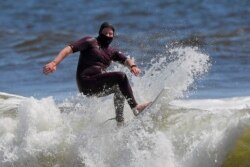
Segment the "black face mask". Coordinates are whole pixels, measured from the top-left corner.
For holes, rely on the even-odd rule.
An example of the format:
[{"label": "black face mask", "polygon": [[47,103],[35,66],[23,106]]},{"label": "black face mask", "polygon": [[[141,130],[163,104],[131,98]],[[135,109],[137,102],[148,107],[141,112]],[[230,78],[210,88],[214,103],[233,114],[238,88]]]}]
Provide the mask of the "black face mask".
[{"label": "black face mask", "polygon": [[113,37],[109,37],[103,34],[100,34],[97,38],[98,41],[102,47],[108,47],[112,41],[113,39]]}]

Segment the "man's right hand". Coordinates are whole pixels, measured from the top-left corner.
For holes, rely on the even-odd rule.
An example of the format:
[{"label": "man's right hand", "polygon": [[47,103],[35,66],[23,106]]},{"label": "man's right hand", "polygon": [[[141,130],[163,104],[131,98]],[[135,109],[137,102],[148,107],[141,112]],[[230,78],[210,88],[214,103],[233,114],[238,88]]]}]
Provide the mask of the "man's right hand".
[{"label": "man's right hand", "polygon": [[56,71],[56,63],[53,61],[47,64],[43,67],[43,73],[46,75],[55,71]]}]

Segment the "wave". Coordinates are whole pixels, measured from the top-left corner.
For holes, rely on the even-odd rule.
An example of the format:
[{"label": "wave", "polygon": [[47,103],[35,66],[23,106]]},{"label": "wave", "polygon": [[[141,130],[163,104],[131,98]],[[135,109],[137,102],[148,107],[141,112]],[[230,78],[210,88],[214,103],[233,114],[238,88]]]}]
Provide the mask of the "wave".
[{"label": "wave", "polygon": [[185,100],[176,100],[171,102],[172,105],[175,106],[187,108],[199,109],[204,110],[211,110],[209,111],[218,110],[237,110],[250,109],[250,97],[232,97],[230,98],[211,99],[205,99],[191,100],[193,99]]},{"label": "wave", "polygon": [[[110,121],[104,124],[104,121],[114,116],[113,100],[110,96],[103,98],[88,97],[77,95],[56,103],[52,96],[39,99],[32,97],[25,97],[3,93],[0,93],[0,166],[77,166],[125,166],[138,167],[142,166],[171,167],[220,166],[225,159],[228,152],[242,132],[243,127],[247,125],[250,115],[249,110],[240,108],[228,108],[229,104],[233,103],[233,99],[220,99],[224,104],[220,106],[221,112],[214,108],[210,110],[204,105],[208,102],[212,104],[213,100],[202,101],[176,100],[176,98],[183,97],[184,93],[194,83],[195,79],[201,76],[209,69],[209,57],[194,48],[175,48],[169,50],[173,60],[168,62],[165,55],[159,56],[145,72],[144,76],[140,78],[131,78],[138,101],[151,100],[163,87],[168,88],[164,95],[147,113],[135,118],[126,104],[124,114],[126,121],[126,126],[117,128],[115,122]],[[239,102],[246,100],[248,105],[248,96],[246,99],[238,98]],[[204,107],[196,108],[199,104]]]},{"label": "wave", "polygon": [[[209,111],[208,110],[184,108],[183,106],[174,108],[163,101],[161,101],[147,113],[138,118],[134,118],[129,108],[125,108],[125,116],[127,120],[126,126],[119,128],[115,127],[115,122],[102,123],[113,115],[112,100],[109,98],[100,100],[96,98],[87,98],[78,96],[57,105],[51,96],[39,100],[32,97],[26,98],[22,98],[16,110],[16,114],[11,116],[5,116],[1,113],[0,124],[1,139],[0,146],[0,150],[1,166],[8,166],[11,164],[21,166],[52,166],[56,165],[63,166],[85,165],[90,166],[174,166],[219,166],[225,159],[227,154],[234,145],[250,118],[250,111],[246,109],[238,110],[228,110],[227,105],[233,102],[227,99],[223,101],[225,104],[225,108],[221,113],[214,109]],[[197,100],[198,104],[202,105],[201,101]],[[185,106],[185,99],[183,103]]]}]

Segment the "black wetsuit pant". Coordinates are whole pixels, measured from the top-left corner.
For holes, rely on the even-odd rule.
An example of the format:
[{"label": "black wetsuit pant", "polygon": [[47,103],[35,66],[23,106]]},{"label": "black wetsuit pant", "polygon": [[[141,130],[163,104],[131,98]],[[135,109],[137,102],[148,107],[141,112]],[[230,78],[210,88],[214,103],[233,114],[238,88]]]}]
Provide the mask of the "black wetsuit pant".
[{"label": "black wetsuit pant", "polygon": [[114,102],[116,114],[116,119],[118,122],[122,122],[124,120],[123,116],[123,112],[125,99],[126,99],[130,107],[132,108],[136,107],[137,103],[134,97],[131,86],[130,85],[127,77],[125,73],[121,72],[105,72],[107,73],[103,73],[92,76],[78,76],[77,78],[77,82],[79,90],[79,91],[88,96],[92,96],[92,95],[100,97],[103,96],[109,95],[113,93],[114,93]]}]

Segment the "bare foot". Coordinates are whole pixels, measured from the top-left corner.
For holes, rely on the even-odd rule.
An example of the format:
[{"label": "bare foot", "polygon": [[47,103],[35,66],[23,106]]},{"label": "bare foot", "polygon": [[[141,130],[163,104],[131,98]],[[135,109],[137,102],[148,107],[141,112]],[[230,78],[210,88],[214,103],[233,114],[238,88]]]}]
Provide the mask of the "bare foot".
[{"label": "bare foot", "polygon": [[140,104],[139,103],[136,107],[132,109],[135,116],[137,116],[139,114],[146,108],[151,104],[153,103],[151,102],[145,102],[147,103]]}]

